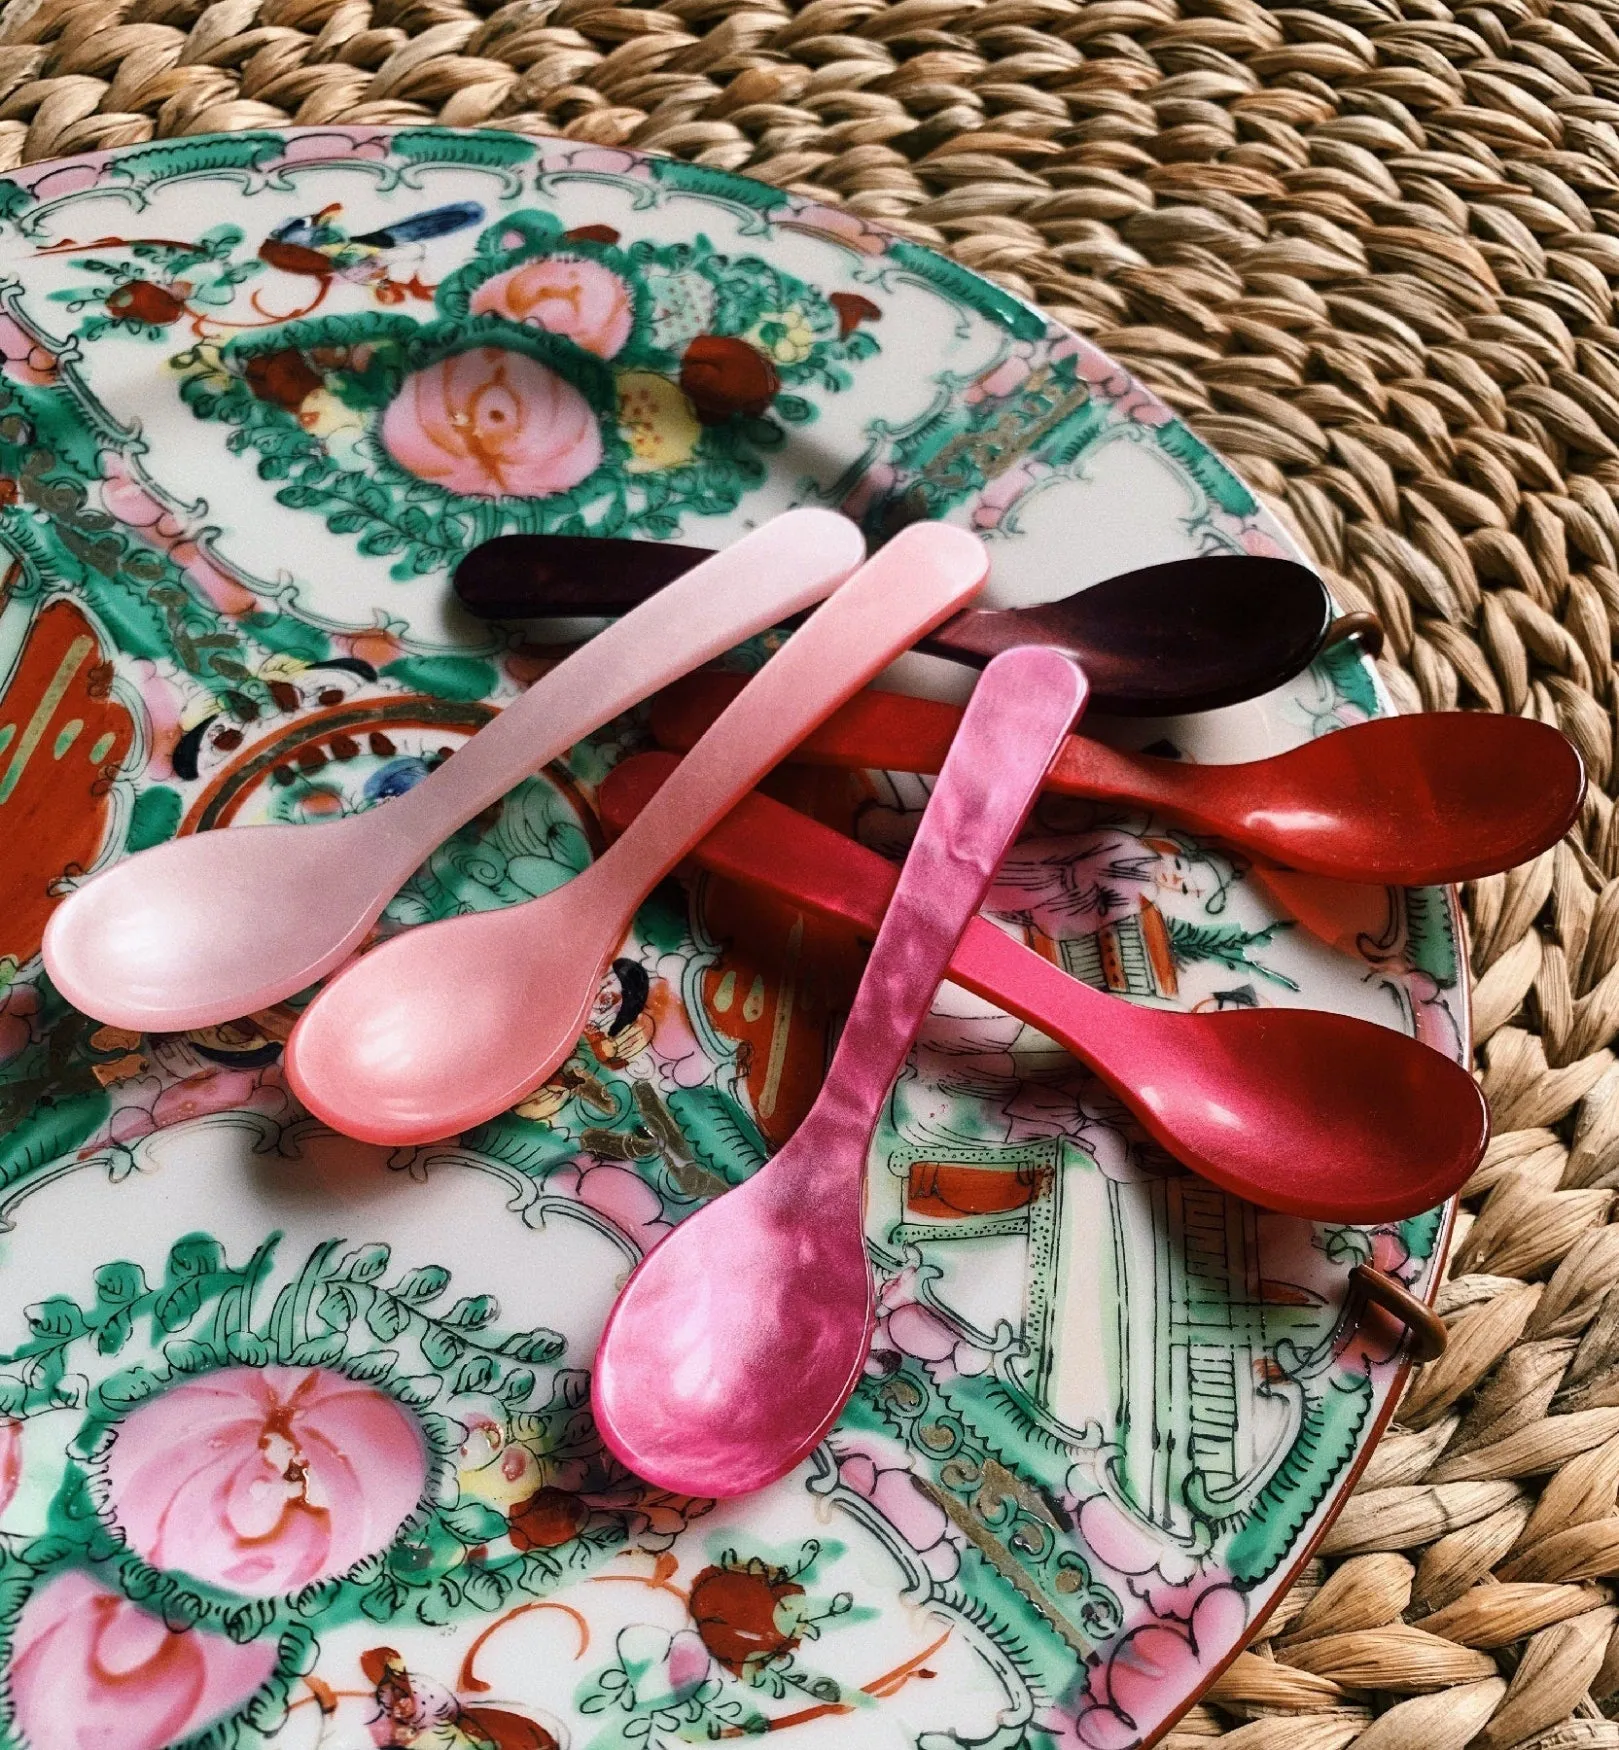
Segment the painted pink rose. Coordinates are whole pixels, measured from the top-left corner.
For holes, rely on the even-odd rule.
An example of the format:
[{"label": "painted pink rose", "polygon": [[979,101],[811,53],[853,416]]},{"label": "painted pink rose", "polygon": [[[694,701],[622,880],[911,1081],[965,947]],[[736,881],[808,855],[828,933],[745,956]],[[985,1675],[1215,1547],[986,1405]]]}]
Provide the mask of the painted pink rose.
[{"label": "painted pink rose", "polygon": [[24,1606],[16,1624],[8,1680],[16,1724],[31,1750],[103,1750],[114,1743],[122,1750],[156,1750],[192,1735],[245,1702],[273,1673],[277,1653],[272,1640],[239,1645],[223,1635],[197,1628],[178,1632],[82,1572],[66,1572],[47,1582]]},{"label": "painted pink rose", "polygon": [[941,1507],[917,1486],[914,1474],[907,1466],[890,1463],[892,1455],[880,1447],[841,1437],[835,1447],[841,1483],[872,1503],[893,1528],[918,1554],[927,1570],[941,1583],[950,1580],[959,1569],[960,1556],[949,1520]]},{"label": "painted pink rose", "polygon": [[603,359],[613,358],[627,342],[634,322],[629,290],[619,276],[597,261],[561,258],[526,263],[496,276],[479,287],[471,301],[472,312],[498,314],[566,338]]},{"label": "painted pink rose", "polygon": [[147,1135],[193,1119],[227,1111],[251,1110],[276,1118],[288,1109],[288,1099],[280,1083],[279,1066],[267,1066],[267,1070],[210,1068],[167,1085],[157,1076],[135,1077],[113,1088],[114,1106],[107,1133],[111,1141],[127,1145]]},{"label": "painted pink rose", "polygon": [[324,1577],[340,1574],[389,1542],[420,1499],[428,1468],[420,1431],[408,1413],[388,1395],[327,1369],[235,1367],[185,1381],[136,1407],[120,1425],[108,1461],[111,1512],[133,1548],[155,1567],[176,1569],[235,1592],[261,1596],[291,1592]]},{"label": "painted pink rose", "polygon": [[658,1193],[633,1171],[611,1163],[595,1163],[592,1156],[584,1155],[562,1169],[553,1178],[551,1187],[575,1196],[584,1205],[596,1211],[646,1251],[669,1231],[669,1223],[662,1218],[662,1204]]},{"label": "painted pink rose", "polygon": [[520,496],[542,497],[575,487],[601,463],[602,443],[597,420],[584,396],[557,373],[523,354],[484,346],[460,353],[408,376],[382,418],[381,439],[392,458],[410,473],[464,495],[483,497]]},{"label": "painted pink rose", "polygon": [[1152,1733],[1174,1706],[1206,1680],[1240,1641],[1247,1629],[1247,1607],[1240,1593],[1230,1586],[1218,1586],[1203,1594],[1186,1625],[1170,1620],[1147,1623],[1124,1636],[1115,1646],[1105,1665],[1105,1704],[1079,1714],[1077,1742],[1094,1750],[1122,1750]]}]

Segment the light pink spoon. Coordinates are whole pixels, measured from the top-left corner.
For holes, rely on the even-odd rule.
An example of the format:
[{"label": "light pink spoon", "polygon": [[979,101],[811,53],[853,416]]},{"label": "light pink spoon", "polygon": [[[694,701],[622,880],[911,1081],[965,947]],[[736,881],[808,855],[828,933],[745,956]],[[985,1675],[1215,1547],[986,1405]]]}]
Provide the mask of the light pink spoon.
[{"label": "light pink spoon", "polygon": [[975,594],[988,571],[985,548],[967,532],[942,524],[918,524],[896,536],[794,634],[718,718],[649,807],[602,857],[568,884],[528,903],[423,926],[382,945],[330,982],[308,1006],[287,1043],[286,1068],[293,1091],[316,1116],[349,1135],[390,1145],[422,1142],[456,1134],[512,1106],[552,1073],[577,1042],[606,968],[646,895],[783,755],[899,652]]},{"label": "light pink spoon", "polygon": [[747,1182],[682,1223],[639,1265],[609,1316],[593,1372],[596,1423],[610,1448],[633,1472],[661,1487],[696,1496],[732,1496],[764,1487],[797,1465],[830,1428],[860,1378],[874,1321],[863,1217],[866,1161],[874,1128],[952,958],[1089,690],[1083,673],[1058,652],[1030,646],[992,660],[969,702],[905,862],[819,1096],[786,1146]]},{"label": "light pink spoon", "polygon": [[57,989],[75,1007],[105,1022],[139,1031],[177,1031],[217,1024],[271,1005],[313,984],[353,954],[392,896],[437,844],[583,737],[681,675],[830,594],[860,565],[865,544],[856,526],[835,513],[808,508],[790,511],[700,565],[560,663],[411,790],[376,809],[323,824],[223,830],[179,839],[123,861],[84,885],[55,911],[44,934],[44,963]]}]

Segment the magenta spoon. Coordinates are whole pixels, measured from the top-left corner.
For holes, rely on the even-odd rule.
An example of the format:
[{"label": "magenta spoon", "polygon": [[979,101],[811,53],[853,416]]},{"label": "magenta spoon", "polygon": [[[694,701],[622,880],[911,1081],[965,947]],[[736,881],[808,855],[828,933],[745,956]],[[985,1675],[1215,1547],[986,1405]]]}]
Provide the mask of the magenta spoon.
[{"label": "magenta spoon", "polygon": [[1088,688],[1083,672],[1054,650],[1022,647],[992,659],[972,697],[913,841],[816,1103],[784,1148],[746,1183],[681,1224],[637,1268],[610,1315],[594,1365],[593,1396],[597,1424],[610,1448],[636,1475],[681,1494],[722,1497],[751,1492],[783,1476],[823,1438],[853,1391],[868,1352],[874,1301],[863,1229],[865,1169],[872,1133],[966,925],[973,919],[1070,725],[1085,706]]},{"label": "magenta spoon", "polygon": [[285,1063],[291,1087],[311,1112],[342,1132],[368,1141],[402,1145],[445,1137],[485,1121],[524,1097],[556,1069],[580,1037],[601,978],[647,894],[782,755],[920,634],[960,606],[981,586],[989,565],[983,544],[961,529],[933,523],[905,531],[863,567],[782,646],[697,743],[678,773],[617,843],[575,879],[546,895],[520,905],[425,925],[385,943],[332,980],[307,1007],[288,1041]]},{"label": "magenta spoon", "polygon": [[573,744],[674,679],[829,594],[859,566],[865,545],[854,524],[834,513],[806,508],[788,512],[698,567],[560,663],[412,789],[377,809],[326,823],[230,829],[182,838],[127,859],[89,881],[54,912],[44,933],[43,958],[54,985],[71,1004],[98,1019],[138,1031],[178,1031],[218,1024],[268,1006],[313,984],[354,953],[394,893],[437,844]]}]

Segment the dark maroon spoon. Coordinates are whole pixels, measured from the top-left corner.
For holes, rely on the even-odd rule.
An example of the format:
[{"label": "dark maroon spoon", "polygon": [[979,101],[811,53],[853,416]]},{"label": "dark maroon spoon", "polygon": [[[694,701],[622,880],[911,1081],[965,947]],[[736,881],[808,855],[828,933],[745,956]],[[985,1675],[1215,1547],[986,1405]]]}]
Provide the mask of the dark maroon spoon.
[{"label": "dark maroon spoon", "polygon": [[[1232,704],[1271,690],[1301,671],[1319,650],[1331,619],[1331,604],[1320,579],[1303,565],[1280,559],[1223,554],[1171,562],[1121,574],[1056,601],[1020,608],[963,610],[917,644],[918,649],[981,668],[1001,650],[1028,644],[1049,645],[1082,664],[1092,682],[1093,708],[1124,715],[1174,715]],[[705,549],[613,538],[512,534],[488,541],[470,551],[455,571],[454,590],[467,611],[486,619],[530,619],[623,614],[708,556]]]}]

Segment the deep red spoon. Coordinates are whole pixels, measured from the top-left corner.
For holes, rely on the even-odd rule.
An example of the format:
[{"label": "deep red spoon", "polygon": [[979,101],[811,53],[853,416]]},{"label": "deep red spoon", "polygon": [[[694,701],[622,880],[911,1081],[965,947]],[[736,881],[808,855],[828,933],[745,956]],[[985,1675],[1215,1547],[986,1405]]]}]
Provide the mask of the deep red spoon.
[{"label": "deep red spoon", "polygon": [[[1364,1223],[1397,1220],[1432,1207],[1457,1191],[1476,1166],[1489,1136],[1484,1097],[1464,1068],[1407,1036],[1358,1018],[1310,1010],[1242,1009],[1189,1013],[1137,1006],[1076,981],[981,916],[970,923],[950,963],[949,978],[1040,1028],[1092,1068],[1156,1141],[1200,1176],[1256,1204],[1312,1219]],[[783,805],[754,792],[702,840],[693,855],[704,867],[865,931],[879,927],[898,874],[881,856]],[[670,755],[648,753],[616,767],[597,794],[608,830],[623,830],[678,765]]]},{"label": "deep red spoon", "polygon": [[[1139,807],[1185,824],[1266,862],[1312,874],[1379,884],[1422,885],[1470,880],[1528,862],[1562,837],[1577,819],[1587,784],[1583,763],[1572,743],[1557,730],[1529,718],[1457,712],[1383,718],[1342,729],[1263,760],[1210,766],[1115,750],[1078,735],[1070,736],[1045,782],[1056,793]],[[937,773],[961,717],[959,706],[868,689],[851,700],[794,751],[793,761],[851,768]],[[663,746],[685,752],[740,687],[740,677],[705,671],[676,682],[654,701],[652,731]]]},{"label": "deep red spoon", "polygon": [[[1320,646],[1331,618],[1331,603],[1318,576],[1300,564],[1279,559],[1225,554],[1157,565],[1108,579],[1053,602],[1017,608],[963,610],[914,647],[980,668],[998,652],[1024,645],[1050,646],[1082,664],[1092,684],[1092,709],[1132,715],[1171,715],[1233,704],[1280,686],[1307,665]],[[709,556],[703,549],[615,538],[510,534],[474,547],[457,568],[453,586],[464,608],[481,617],[501,620],[623,614]]]}]

